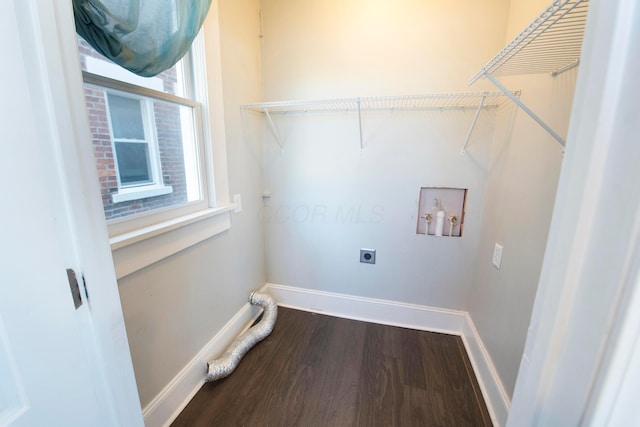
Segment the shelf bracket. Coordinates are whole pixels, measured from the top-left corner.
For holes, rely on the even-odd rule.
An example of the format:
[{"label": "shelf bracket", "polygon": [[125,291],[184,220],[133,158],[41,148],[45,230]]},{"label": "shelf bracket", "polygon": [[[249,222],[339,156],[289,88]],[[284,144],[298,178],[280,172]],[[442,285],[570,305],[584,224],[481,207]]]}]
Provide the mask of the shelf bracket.
[{"label": "shelf bracket", "polygon": [[519,99],[512,93],[503,86],[494,76],[487,72],[485,72],[484,75],[488,79],[508,97],[519,107],[535,121],[546,131],[564,147],[565,143],[564,139],[561,137],[539,117],[532,111]]},{"label": "shelf bracket", "polygon": [[357,101],[358,118],[359,128],[360,148],[361,152],[363,149],[363,139],[362,126],[361,107],[361,101],[359,98]]},{"label": "shelf bracket", "polygon": [[555,70],[550,73],[551,77],[556,77],[561,74],[579,66],[580,64],[580,60],[578,59],[572,63],[565,66],[557,70]]},{"label": "shelf bracket", "polygon": [[471,126],[469,130],[463,146],[461,150],[461,155],[465,155],[466,153],[466,148],[470,140],[473,131],[477,122],[480,113],[483,107],[487,96],[485,92],[482,97],[480,103],[476,112],[473,119]]},{"label": "shelf bracket", "polygon": [[273,121],[267,108],[263,108],[265,109],[263,110],[275,139],[281,150],[285,150],[282,144],[281,139],[275,124]]}]

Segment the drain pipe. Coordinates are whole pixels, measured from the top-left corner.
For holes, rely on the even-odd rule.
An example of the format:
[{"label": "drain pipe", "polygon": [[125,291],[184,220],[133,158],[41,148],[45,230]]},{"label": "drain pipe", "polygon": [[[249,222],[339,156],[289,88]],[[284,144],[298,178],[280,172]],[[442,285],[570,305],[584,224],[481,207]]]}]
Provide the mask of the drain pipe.
[{"label": "drain pipe", "polygon": [[229,376],[237,366],[244,355],[256,344],[268,336],[272,331],[276,321],[277,315],[277,303],[266,293],[255,291],[249,296],[249,302],[253,305],[258,305],[264,309],[261,321],[243,333],[234,341],[220,358],[208,362],[208,371],[205,382],[214,381]]}]

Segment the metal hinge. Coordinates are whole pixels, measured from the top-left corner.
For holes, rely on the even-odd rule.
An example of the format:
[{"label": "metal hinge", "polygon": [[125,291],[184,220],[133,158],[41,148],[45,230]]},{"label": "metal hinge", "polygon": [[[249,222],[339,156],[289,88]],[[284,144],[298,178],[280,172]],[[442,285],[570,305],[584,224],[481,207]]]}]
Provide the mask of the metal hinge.
[{"label": "metal hinge", "polygon": [[82,297],[79,285],[77,276],[74,270],[69,267],[66,271],[75,307],[77,309],[83,304]]}]

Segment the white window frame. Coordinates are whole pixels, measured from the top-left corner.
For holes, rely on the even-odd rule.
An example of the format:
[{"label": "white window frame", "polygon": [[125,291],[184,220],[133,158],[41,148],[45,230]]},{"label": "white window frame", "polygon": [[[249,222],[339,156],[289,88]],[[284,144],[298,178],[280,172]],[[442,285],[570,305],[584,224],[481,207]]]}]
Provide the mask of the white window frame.
[{"label": "white window frame", "polygon": [[[195,132],[198,143],[198,167],[201,172],[201,200],[154,210],[127,217],[109,220],[109,235],[113,236],[137,230],[150,224],[154,224],[211,207],[215,207],[208,195],[208,188],[207,169],[205,159],[207,155],[205,148],[207,139],[203,129],[202,109],[199,103],[190,99],[109,78],[86,72],[82,72],[85,85],[109,92],[146,99],[150,103],[154,100],[167,102],[179,106],[191,108],[193,112]],[[131,200],[143,198],[136,194],[136,189],[132,187],[122,187],[118,179],[118,193],[123,193],[123,197],[131,196]],[[151,190],[162,190],[161,182],[155,182]],[[112,143],[113,145],[113,131],[109,125]],[[148,122],[145,126],[149,126]]]},{"label": "white window frame", "polygon": [[[109,89],[105,89],[105,100],[107,112],[107,119],[110,133],[118,186],[118,192],[112,195],[113,202],[118,203],[128,201],[169,194],[173,192],[172,186],[164,185],[156,128],[155,118],[153,112],[153,102],[134,93],[117,91]],[[111,119],[111,105],[109,101],[108,95],[114,95],[135,100],[139,103],[141,111],[141,116],[144,135],[144,140],[129,140],[122,138],[116,138]],[[123,184],[121,179],[120,168],[118,161],[116,142],[128,142],[146,144],[148,148],[150,182],[129,184]]]},{"label": "white window frame", "polygon": [[202,192],[204,200],[115,220],[107,222],[116,274],[119,279],[231,228],[230,213],[235,207],[229,200],[222,78],[217,2],[213,1],[205,26],[193,44],[189,64],[194,69],[186,72],[186,76],[194,80],[186,85],[194,90],[190,101],[170,94],[83,72],[84,83],[104,87],[107,83],[112,90],[130,91],[135,87],[139,95],[172,102],[194,108],[196,132],[204,136],[199,159],[199,166],[202,173]]}]

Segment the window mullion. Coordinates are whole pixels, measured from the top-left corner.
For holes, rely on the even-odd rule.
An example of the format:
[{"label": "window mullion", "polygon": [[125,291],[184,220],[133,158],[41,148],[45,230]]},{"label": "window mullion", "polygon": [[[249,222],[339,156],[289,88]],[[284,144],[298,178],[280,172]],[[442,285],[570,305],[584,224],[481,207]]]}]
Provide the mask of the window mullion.
[{"label": "window mullion", "polygon": [[102,88],[112,89],[121,92],[159,100],[177,104],[193,108],[198,106],[198,102],[191,99],[185,98],[175,95],[151,89],[125,82],[98,75],[83,71],[83,77],[85,84]]},{"label": "window mullion", "polygon": [[161,185],[163,184],[163,177],[160,156],[159,142],[157,133],[155,115],[155,109],[152,101],[148,100],[141,100],[141,106],[143,110],[143,122],[145,131],[145,135],[149,150],[149,161],[151,169],[152,180],[154,184]]},{"label": "window mullion", "polygon": [[199,156],[199,166],[202,171],[201,180],[203,196],[208,200],[209,207],[215,206],[216,197],[215,188],[212,146],[212,133],[211,124],[209,120],[209,105],[206,66],[206,60],[204,44],[204,39],[201,31],[200,35],[193,42],[192,47],[189,53],[190,57],[188,78],[190,79],[189,86],[193,91],[191,95],[198,105],[194,109],[195,126],[197,127],[197,134],[198,138],[202,138],[202,143],[197,148]]},{"label": "window mullion", "polygon": [[118,189],[122,188],[122,183],[120,175],[118,162],[118,158],[116,150],[116,140],[111,117],[111,107],[108,100],[107,91],[104,92],[104,97],[106,116],[109,132],[111,144],[111,147],[114,165],[114,170]]}]

